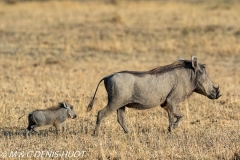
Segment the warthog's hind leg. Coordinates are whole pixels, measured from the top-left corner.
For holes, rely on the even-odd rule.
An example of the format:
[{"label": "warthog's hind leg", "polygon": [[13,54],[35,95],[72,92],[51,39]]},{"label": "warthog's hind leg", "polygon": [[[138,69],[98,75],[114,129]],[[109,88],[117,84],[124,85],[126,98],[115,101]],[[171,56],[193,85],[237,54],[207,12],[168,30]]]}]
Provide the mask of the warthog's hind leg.
[{"label": "warthog's hind leg", "polygon": [[98,112],[97,121],[96,122],[96,126],[94,131],[94,135],[97,136],[98,134],[100,125],[103,119],[109,115],[114,111],[110,110],[110,106],[108,104],[106,107],[99,111]]},{"label": "warthog's hind leg", "polygon": [[128,133],[129,131],[127,127],[126,128],[125,117],[125,106],[120,108],[117,110],[117,119],[119,123],[123,129],[125,133]]},{"label": "warthog's hind leg", "polygon": [[28,137],[29,135],[30,130],[31,132],[31,129],[29,130],[28,127],[25,131],[24,136]]},{"label": "warthog's hind leg", "polygon": [[32,125],[31,128],[31,129],[37,133],[38,133],[40,132],[36,129],[42,126],[42,124],[34,124],[36,125]]},{"label": "warthog's hind leg", "polygon": [[28,137],[29,136],[29,132],[32,130],[32,126],[36,125],[35,124],[35,122],[33,122],[31,118],[31,113],[28,117],[28,126],[25,131],[25,136]]}]

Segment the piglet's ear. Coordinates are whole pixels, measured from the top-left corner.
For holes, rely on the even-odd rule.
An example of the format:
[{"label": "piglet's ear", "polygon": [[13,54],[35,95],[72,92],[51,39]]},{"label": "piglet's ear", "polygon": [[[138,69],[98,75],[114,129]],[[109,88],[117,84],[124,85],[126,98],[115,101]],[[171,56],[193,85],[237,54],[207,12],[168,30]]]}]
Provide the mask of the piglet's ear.
[{"label": "piglet's ear", "polygon": [[60,108],[66,108],[66,106],[64,102],[60,102],[58,103]]},{"label": "piglet's ear", "polygon": [[178,57],[178,61],[184,60],[182,57]]},{"label": "piglet's ear", "polygon": [[195,56],[191,56],[192,62],[192,67],[196,70],[197,70],[198,62],[197,63],[197,58]]},{"label": "piglet's ear", "polygon": [[63,104],[64,108],[67,108],[69,106],[64,102]]}]

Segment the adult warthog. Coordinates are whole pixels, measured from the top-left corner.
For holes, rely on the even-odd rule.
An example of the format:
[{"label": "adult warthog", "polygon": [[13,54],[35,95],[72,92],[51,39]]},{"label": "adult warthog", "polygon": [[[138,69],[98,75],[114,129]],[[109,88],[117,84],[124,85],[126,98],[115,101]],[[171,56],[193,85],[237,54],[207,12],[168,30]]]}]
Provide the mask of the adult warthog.
[{"label": "adult warthog", "polygon": [[[205,65],[198,63],[196,57],[192,55],[191,60],[179,60],[169,65],[159,67],[146,72],[127,71],[123,71],[115,73],[101,79],[98,84],[92,100],[88,106],[87,111],[92,109],[94,99],[99,85],[103,80],[108,94],[108,102],[107,106],[98,112],[97,120],[94,134],[97,135],[102,120],[116,110],[119,124],[121,125],[126,134],[129,132],[125,122],[125,107],[140,109],[149,109],[159,105],[167,111],[169,119],[169,125],[168,130],[170,132],[179,125],[182,118],[182,115],[179,110],[178,104],[186,99],[194,92],[207,96],[210,99],[217,99],[221,96],[220,93],[219,87],[215,87],[206,72]],[[175,117],[177,121],[173,121]]]},{"label": "adult warthog", "polygon": [[32,112],[28,115],[28,126],[26,130],[26,136],[28,136],[29,132],[30,131],[32,130],[38,133],[37,128],[45,125],[52,125],[56,127],[56,133],[58,134],[62,125],[63,132],[64,130],[64,124],[63,124],[67,118],[71,118],[73,119],[77,117],[73,109],[73,106],[65,102],[60,102],[58,106],[56,107],[52,107],[45,110],[36,110]]}]

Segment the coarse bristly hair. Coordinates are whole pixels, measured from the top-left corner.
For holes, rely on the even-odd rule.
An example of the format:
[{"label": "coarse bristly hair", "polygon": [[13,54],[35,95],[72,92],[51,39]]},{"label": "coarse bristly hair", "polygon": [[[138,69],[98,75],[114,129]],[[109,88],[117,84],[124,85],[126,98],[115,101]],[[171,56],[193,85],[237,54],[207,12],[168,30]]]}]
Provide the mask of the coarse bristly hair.
[{"label": "coarse bristly hair", "polygon": [[63,107],[61,107],[61,103],[63,103],[64,102],[59,103],[57,104],[59,105],[47,107],[46,109],[38,109],[38,111],[51,110],[57,110]]},{"label": "coarse bristly hair", "polygon": [[[193,69],[192,64],[192,62],[188,60],[180,60],[178,61],[177,61],[171,64],[163,66],[160,66],[156,68],[152,69],[148,71],[122,71],[117,73],[128,73],[133,74],[138,76],[142,76],[148,74],[152,75],[156,75],[164,73],[172,70],[176,68],[182,68],[180,67],[189,68]],[[202,65],[201,63],[200,65]]]}]

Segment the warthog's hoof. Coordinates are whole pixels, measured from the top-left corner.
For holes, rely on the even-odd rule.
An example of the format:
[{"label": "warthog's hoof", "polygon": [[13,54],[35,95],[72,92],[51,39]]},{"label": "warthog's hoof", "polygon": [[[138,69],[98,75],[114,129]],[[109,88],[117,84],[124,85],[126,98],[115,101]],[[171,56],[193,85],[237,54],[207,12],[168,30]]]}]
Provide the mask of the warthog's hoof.
[{"label": "warthog's hoof", "polygon": [[98,137],[98,134],[96,133],[91,134],[92,137]]},{"label": "warthog's hoof", "polygon": [[180,125],[178,123],[174,123],[173,125],[173,129],[175,129]]},{"label": "warthog's hoof", "polygon": [[29,138],[29,135],[28,134],[24,134],[24,138],[27,138],[25,139]]},{"label": "warthog's hoof", "polygon": [[169,126],[168,128],[168,132],[171,133],[172,129],[173,128]]},{"label": "warthog's hoof", "polygon": [[129,133],[129,130],[128,129],[124,129],[124,133],[127,134]]}]

